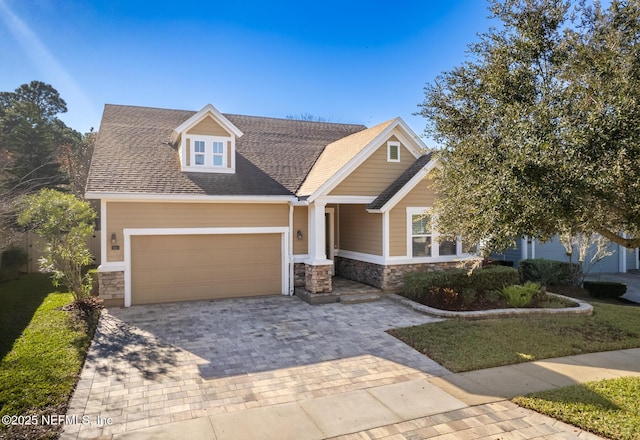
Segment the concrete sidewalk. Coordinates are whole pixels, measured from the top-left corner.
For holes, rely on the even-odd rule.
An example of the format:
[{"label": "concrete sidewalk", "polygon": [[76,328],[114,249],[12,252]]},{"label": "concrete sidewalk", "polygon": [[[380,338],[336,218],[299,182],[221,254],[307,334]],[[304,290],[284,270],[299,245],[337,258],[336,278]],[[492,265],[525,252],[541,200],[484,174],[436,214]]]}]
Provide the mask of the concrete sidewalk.
[{"label": "concrete sidewalk", "polygon": [[507,400],[518,395],[597,380],[628,376],[640,376],[640,348],[618,351],[580,355],[448,375],[421,379],[277,405],[203,417],[136,430],[107,437],[114,439],[190,439],[321,439],[332,438],[355,439],[416,439],[493,438],[586,439],[598,437],[556,420],[518,407]]}]

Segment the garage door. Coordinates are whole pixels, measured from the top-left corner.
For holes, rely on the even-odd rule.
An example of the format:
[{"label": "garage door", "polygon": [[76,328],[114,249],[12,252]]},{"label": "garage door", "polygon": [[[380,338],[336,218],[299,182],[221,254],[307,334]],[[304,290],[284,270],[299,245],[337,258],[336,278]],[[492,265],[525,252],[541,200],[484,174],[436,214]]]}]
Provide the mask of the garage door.
[{"label": "garage door", "polygon": [[204,299],[214,299],[277,294],[282,294],[282,255],[281,234],[237,234],[233,235],[185,235],[131,236],[131,304],[143,304]]}]

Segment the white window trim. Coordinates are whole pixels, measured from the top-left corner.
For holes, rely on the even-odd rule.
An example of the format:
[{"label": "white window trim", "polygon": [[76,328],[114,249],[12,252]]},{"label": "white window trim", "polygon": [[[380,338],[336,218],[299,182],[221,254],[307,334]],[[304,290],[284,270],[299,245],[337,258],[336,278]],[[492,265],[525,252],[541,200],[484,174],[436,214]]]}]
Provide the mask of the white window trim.
[{"label": "white window trim", "polygon": [[[400,155],[401,147],[400,149],[401,143],[397,141],[388,141],[387,144],[387,162],[400,162]],[[392,159],[391,156],[391,147],[397,147],[397,159]]]},{"label": "white window trim", "polygon": [[475,254],[465,253],[462,252],[462,240],[460,237],[456,237],[456,254],[439,256],[439,243],[438,238],[443,234],[439,234],[435,228],[432,230],[430,235],[432,240],[431,252],[431,256],[419,257],[413,257],[413,226],[413,215],[426,213],[431,210],[431,207],[407,207],[406,211],[407,224],[406,222],[407,232],[407,256],[411,261],[420,262],[432,262],[457,261],[463,258],[473,258]]},{"label": "white window trim", "polygon": [[[234,141],[232,137],[200,135],[186,134],[183,137],[183,149],[187,148],[186,144],[189,139],[189,149],[190,165],[185,164],[186,159],[184,154],[183,156],[182,171],[199,172],[235,173],[234,153]],[[195,155],[200,153],[195,152],[195,141],[205,141],[205,146],[204,161],[205,165],[195,165]],[[221,142],[223,146],[222,161],[222,166],[213,166],[213,160],[214,155],[213,150],[213,142]],[[228,163],[229,149],[231,147],[231,164]]]}]

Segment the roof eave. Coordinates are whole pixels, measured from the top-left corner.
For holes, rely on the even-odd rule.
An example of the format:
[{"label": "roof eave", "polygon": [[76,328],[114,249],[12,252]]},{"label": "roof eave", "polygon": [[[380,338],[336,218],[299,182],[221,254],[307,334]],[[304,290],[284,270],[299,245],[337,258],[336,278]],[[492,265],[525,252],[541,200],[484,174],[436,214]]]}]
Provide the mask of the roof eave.
[{"label": "roof eave", "polygon": [[421,181],[437,166],[440,166],[439,159],[436,158],[432,159],[397,192],[380,208],[372,209],[367,209],[367,212],[374,213],[384,213],[391,210],[402,199]]}]

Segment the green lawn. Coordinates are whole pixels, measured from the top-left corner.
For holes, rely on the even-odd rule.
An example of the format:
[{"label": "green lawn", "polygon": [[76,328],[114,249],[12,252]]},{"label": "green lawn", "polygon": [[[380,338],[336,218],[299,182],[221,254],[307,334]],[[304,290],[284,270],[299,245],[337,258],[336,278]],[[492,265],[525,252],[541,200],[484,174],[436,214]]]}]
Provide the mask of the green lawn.
[{"label": "green lawn", "polygon": [[640,307],[595,303],[593,316],[558,317],[544,316],[493,319],[476,321],[450,320],[390,331],[388,332],[452,371],[459,372],[562,356],[630,348],[640,347]]},{"label": "green lawn", "polygon": [[579,427],[586,430],[612,439],[627,440],[640,440],[640,377],[627,377],[625,378],[599,381],[533,394],[529,396],[515,398],[514,403],[548,415]]},{"label": "green lawn", "polygon": [[[40,274],[29,274],[20,279],[0,284],[0,352],[2,356],[0,363],[0,415],[64,414],[68,400],[73,390],[95,327],[98,312],[91,312],[84,318],[76,311],[65,311],[60,308],[73,300],[71,294],[55,292],[47,276]],[[18,427],[8,428],[0,423],[0,436],[18,437]],[[42,431],[29,431],[23,438],[34,438],[55,434],[42,427]]]}]

